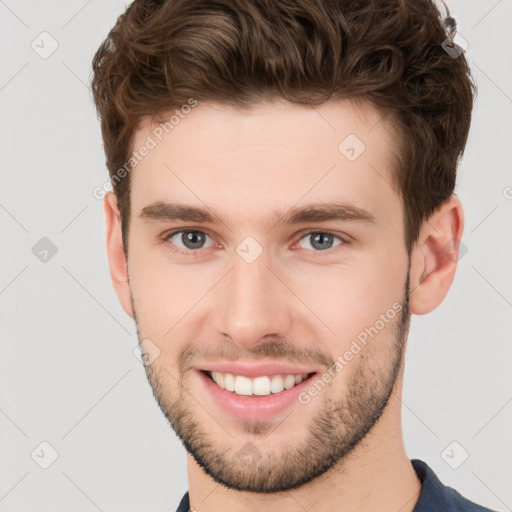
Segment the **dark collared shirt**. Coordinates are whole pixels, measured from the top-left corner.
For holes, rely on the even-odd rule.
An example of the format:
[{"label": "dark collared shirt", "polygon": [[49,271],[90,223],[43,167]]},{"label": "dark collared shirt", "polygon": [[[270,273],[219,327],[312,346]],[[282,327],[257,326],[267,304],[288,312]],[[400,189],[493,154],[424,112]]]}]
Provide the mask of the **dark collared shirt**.
[{"label": "dark collared shirt", "polygon": [[[422,484],[420,495],[413,512],[494,512],[489,509],[474,503],[465,498],[452,488],[444,485],[428,465],[424,462],[418,459],[412,459],[411,462]],[[182,499],[176,512],[189,512],[189,497],[187,492]]]}]

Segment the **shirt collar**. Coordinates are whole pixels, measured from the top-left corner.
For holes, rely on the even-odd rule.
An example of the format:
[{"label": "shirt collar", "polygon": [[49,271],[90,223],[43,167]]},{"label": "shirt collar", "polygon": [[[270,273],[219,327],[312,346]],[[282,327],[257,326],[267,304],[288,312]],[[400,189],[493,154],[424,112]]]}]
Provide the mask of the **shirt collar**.
[{"label": "shirt collar", "polygon": [[[411,463],[422,485],[419,497],[413,512],[436,512],[440,510],[449,510],[450,499],[447,495],[447,490],[454,491],[444,486],[430,467],[424,461],[417,459],[412,459]],[[183,497],[176,512],[189,512],[189,496],[187,491]]]}]

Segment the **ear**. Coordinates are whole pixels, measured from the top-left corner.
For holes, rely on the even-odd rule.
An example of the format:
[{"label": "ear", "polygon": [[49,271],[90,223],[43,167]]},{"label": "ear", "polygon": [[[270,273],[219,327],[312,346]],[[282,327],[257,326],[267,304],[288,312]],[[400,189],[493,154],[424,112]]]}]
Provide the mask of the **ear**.
[{"label": "ear", "polygon": [[435,309],[446,297],[454,278],[458,260],[460,243],[464,227],[464,219],[462,206],[458,197],[454,195],[438,208],[424,224],[420,232],[420,236],[411,256],[411,282],[410,305],[411,313],[419,315],[428,313]]},{"label": "ear", "polygon": [[104,199],[104,209],[106,221],[107,245],[107,251],[111,276],[116,293],[123,308],[128,315],[133,318],[133,312],[128,277],[128,268],[123,246],[121,224],[121,218],[117,203],[117,198],[113,192],[108,192]]}]

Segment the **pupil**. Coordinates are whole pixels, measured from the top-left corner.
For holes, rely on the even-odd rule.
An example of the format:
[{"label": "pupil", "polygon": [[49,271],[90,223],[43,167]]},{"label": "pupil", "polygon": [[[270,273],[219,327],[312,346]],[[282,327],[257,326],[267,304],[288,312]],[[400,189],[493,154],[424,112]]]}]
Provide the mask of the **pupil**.
[{"label": "pupil", "polygon": [[195,231],[190,231],[184,233],[182,237],[182,241],[187,248],[200,248],[203,243],[204,243],[204,239],[203,234]]},{"label": "pupil", "polygon": [[313,241],[312,245],[316,248],[322,250],[329,248],[324,245],[321,244],[327,240],[328,242],[332,235],[320,233],[317,233],[311,236],[313,236]]}]

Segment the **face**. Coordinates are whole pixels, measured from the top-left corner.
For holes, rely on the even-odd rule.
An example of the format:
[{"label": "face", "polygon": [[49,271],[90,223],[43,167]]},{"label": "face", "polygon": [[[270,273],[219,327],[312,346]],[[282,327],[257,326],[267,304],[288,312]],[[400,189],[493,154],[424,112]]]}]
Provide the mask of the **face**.
[{"label": "face", "polygon": [[264,103],[247,112],[211,104],[198,104],[160,142],[155,135],[157,126],[147,120],[136,134],[134,148],[142,147],[151,136],[157,143],[131,172],[131,216],[129,225],[128,266],[130,300],[142,348],[148,352],[146,372],[159,406],[195,461],[216,481],[239,491],[280,492],[299,486],[341,464],[382,416],[400,372],[409,320],[408,295],[409,261],[403,237],[402,205],[393,183],[393,131],[376,111],[341,101],[313,109],[282,102]]}]

